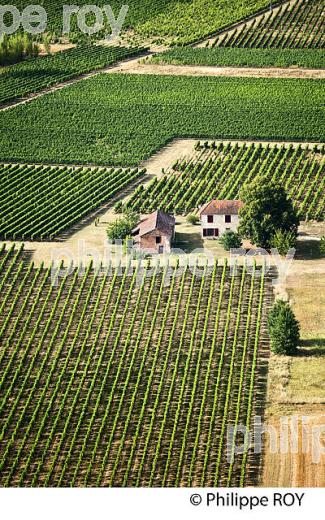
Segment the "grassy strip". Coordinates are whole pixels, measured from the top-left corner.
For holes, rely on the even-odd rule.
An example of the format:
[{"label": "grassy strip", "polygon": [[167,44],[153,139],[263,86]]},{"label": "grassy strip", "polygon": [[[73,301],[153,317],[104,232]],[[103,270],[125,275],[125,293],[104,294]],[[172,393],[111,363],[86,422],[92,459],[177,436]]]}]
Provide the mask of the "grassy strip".
[{"label": "grassy strip", "polygon": [[310,49],[245,48],[204,48],[176,47],[159,55],[154,56],[150,61],[159,64],[186,65],[212,66],[225,67],[279,67],[283,68],[292,67],[321,69],[325,67],[325,55],[322,49]]}]

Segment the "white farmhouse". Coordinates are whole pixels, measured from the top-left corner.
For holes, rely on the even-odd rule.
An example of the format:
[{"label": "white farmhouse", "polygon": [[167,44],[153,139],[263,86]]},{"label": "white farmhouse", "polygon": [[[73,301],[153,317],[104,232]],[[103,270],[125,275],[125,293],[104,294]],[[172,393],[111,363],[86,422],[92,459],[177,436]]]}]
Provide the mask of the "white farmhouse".
[{"label": "white farmhouse", "polygon": [[201,208],[200,212],[200,216],[202,231],[202,238],[217,238],[223,235],[227,231],[232,231],[237,232],[239,224],[239,211],[243,206],[243,202],[238,200],[212,200]]}]

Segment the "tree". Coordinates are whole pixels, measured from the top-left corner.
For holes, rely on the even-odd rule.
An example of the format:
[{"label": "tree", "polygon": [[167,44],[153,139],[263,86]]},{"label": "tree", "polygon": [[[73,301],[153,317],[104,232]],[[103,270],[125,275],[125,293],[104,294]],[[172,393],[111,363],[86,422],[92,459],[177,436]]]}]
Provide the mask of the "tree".
[{"label": "tree", "polygon": [[260,176],[256,178],[252,183],[244,186],[240,193],[240,198],[244,202],[244,206],[240,211],[240,220],[239,233],[246,238],[259,247],[267,249],[271,247],[272,240],[277,230],[292,233],[296,238],[298,231],[299,220],[298,215],[291,202],[288,198],[283,186],[269,181],[268,178]]},{"label": "tree", "polygon": [[193,225],[197,225],[199,222],[199,218],[198,216],[194,214],[189,214],[191,215],[188,215],[187,219],[186,219],[189,224]]},{"label": "tree", "polygon": [[240,235],[239,234],[232,231],[227,231],[221,236],[220,241],[221,245],[222,245],[225,250],[225,251],[229,251],[232,249],[236,249],[241,247],[242,245],[242,239]]},{"label": "tree", "polygon": [[280,230],[276,230],[276,231],[272,239],[272,247],[276,248],[281,256],[286,256],[290,249],[296,248],[297,244],[297,238],[295,234],[296,233]]},{"label": "tree", "polygon": [[137,215],[133,213],[128,212],[125,216],[117,219],[113,222],[108,225],[107,235],[110,240],[120,240],[118,239],[124,240],[132,234],[132,231],[138,223],[139,219]]},{"label": "tree", "polygon": [[292,355],[296,353],[300,338],[300,326],[289,304],[279,299],[273,306],[268,317],[268,328],[271,340],[271,348],[274,353],[285,355]]}]

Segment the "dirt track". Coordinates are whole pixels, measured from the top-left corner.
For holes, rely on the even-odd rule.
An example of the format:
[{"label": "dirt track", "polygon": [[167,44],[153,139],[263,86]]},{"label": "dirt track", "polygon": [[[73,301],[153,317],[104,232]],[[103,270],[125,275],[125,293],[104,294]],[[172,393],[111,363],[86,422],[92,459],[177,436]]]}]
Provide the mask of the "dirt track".
[{"label": "dirt track", "polygon": [[145,75],[169,75],[192,76],[246,77],[261,78],[306,79],[325,79],[325,70],[313,69],[267,68],[223,67],[188,65],[161,65],[149,63],[132,63],[126,62],[106,72],[117,73],[142,74]]}]

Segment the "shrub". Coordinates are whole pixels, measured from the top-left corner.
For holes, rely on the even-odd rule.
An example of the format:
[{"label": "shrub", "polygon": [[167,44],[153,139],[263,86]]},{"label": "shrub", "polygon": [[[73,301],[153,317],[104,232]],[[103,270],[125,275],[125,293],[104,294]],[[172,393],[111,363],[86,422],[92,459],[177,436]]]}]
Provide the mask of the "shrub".
[{"label": "shrub", "polygon": [[221,244],[226,251],[230,251],[232,249],[240,248],[242,245],[242,239],[240,235],[239,234],[232,231],[227,231],[221,236],[220,241]]},{"label": "shrub", "polygon": [[122,213],[123,207],[123,203],[122,201],[118,201],[114,206],[114,212],[117,213]]},{"label": "shrub", "polygon": [[188,223],[192,225],[196,225],[198,224],[200,220],[198,216],[199,215],[191,214],[189,215],[188,216],[186,220],[187,222]]},{"label": "shrub", "polygon": [[296,353],[300,337],[300,326],[289,304],[279,299],[274,305],[271,310],[268,317],[268,329],[271,340],[271,348],[274,353],[284,355],[292,355]]},{"label": "shrub", "polygon": [[40,49],[37,43],[33,40],[32,36],[26,33],[22,34],[18,33],[9,36],[5,34],[2,37],[0,41],[0,65],[7,65],[15,63],[21,61],[25,56],[30,57],[34,57],[38,56]]},{"label": "shrub", "polygon": [[271,243],[272,247],[276,248],[281,256],[286,256],[289,250],[293,248],[296,248],[297,244],[297,239],[295,233],[278,229],[275,233],[272,239]]},{"label": "shrub", "polygon": [[125,240],[126,238],[131,236],[133,230],[138,222],[139,219],[137,215],[133,213],[127,213],[125,216],[117,219],[113,222],[109,224],[107,231],[107,235],[110,240]]}]

